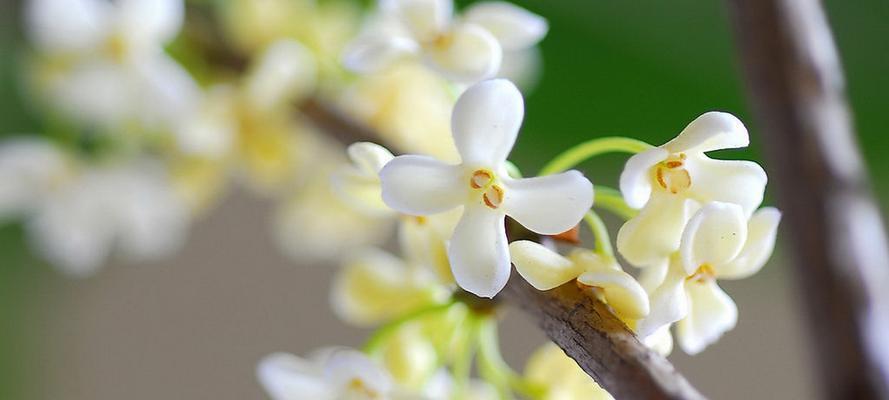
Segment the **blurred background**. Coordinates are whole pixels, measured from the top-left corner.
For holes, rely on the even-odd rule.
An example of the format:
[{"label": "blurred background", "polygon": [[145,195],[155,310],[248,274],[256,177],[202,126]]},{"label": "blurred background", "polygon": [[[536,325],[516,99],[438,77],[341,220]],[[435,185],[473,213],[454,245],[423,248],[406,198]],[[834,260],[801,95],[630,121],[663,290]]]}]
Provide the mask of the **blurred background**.
[{"label": "blurred background", "polygon": [[[257,399],[263,396],[253,376],[254,365],[261,356],[280,349],[300,354],[328,344],[360,345],[367,332],[344,325],[329,312],[328,287],[334,270],[331,265],[300,265],[281,255],[270,233],[271,208],[266,201],[237,189],[192,227],[187,245],[173,257],[158,263],[113,263],[94,276],[75,280],[58,273],[31,253],[20,223],[5,223],[0,232],[0,399]],[[523,169],[534,170],[567,146],[599,135],[628,135],[658,144],[670,139],[693,118],[708,110],[730,111],[747,123],[753,141],[749,150],[724,152],[717,157],[758,159],[762,140],[748,110],[738,73],[726,13],[722,2],[682,0],[669,1],[564,0],[515,2],[549,19],[551,29],[541,46],[545,69],[538,85],[528,98],[525,124],[512,160]],[[704,394],[717,399],[783,398],[798,399],[814,397],[806,334],[792,272],[781,249],[780,245],[767,268],[752,278],[723,285],[741,309],[738,327],[701,355],[691,358],[676,349],[670,359]],[[889,183],[889,63],[889,3],[879,0],[825,2],[844,62],[862,148],[869,163],[879,197],[886,199]],[[0,13],[0,135],[38,132],[37,116],[23,101],[20,58],[26,50],[18,1],[3,0]],[[503,341],[509,361],[520,368],[530,350],[545,340],[541,332],[518,311],[506,316]],[[623,158],[603,157],[583,167],[593,182],[615,186]]]}]

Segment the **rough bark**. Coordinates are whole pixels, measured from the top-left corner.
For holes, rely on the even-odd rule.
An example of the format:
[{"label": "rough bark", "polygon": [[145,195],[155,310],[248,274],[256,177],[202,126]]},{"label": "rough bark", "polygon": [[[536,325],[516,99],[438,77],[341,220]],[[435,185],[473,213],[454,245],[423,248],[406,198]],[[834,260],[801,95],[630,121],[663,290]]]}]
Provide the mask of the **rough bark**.
[{"label": "rough bark", "polygon": [[751,103],[766,146],[767,164],[790,235],[798,285],[807,304],[809,327],[825,396],[831,399],[866,399],[889,398],[889,346],[885,337],[889,332],[889,253],[880,212],[871,194],[868,179],[855,137],[850,111],[845,97],[844,80],[831,32],[819,0],[730,0],[729,4]]}]

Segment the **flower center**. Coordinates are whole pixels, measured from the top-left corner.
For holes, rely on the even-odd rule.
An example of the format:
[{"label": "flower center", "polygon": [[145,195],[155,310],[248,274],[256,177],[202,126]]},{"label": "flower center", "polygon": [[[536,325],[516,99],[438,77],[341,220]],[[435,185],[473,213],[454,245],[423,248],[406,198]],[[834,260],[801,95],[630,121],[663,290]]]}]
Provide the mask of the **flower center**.
[{"label": "flower center", "polygon": [[492,171],[484,169],[480,169],[473,172],[469,180],[469,184],[471,188],[478,191],[482,191],[482,200],[486,206],[492,209],[498,209],[504,200],[504,191],[502,187],[496,183],[496,177]]},{"label": "flower center", "polygon": [[372,399],[376,399],[380,398],[380,394],[376,391],[370,388],[359,378],[354,378],[349,381],[347,387],[347,391],[350,393],[359,395],[366,398]]},{"label": "flower center", "polygon": [[127,43],[123,36],[119,34],[115,34],[110,36],[105,43],[105,50],[112,60],[118,62],[122,62],[126,60],[128,49]]},{"label": "flower center", "polygon": [[686,156],[683,152],[676,155],[672,155],[666,160],[658,164],[655,168],[655,177],[659,186],[673,194],[677,194],[689,188],[692,183],[689,172],[684,167]]},{"label": "flower center", "polygon": [[710,264],[705,263],[700,265],[698,269],[690,276],[686,277],[686,281],[693,281],[699,283],[705,283],[715,278],[715,272],[713,268]]}]

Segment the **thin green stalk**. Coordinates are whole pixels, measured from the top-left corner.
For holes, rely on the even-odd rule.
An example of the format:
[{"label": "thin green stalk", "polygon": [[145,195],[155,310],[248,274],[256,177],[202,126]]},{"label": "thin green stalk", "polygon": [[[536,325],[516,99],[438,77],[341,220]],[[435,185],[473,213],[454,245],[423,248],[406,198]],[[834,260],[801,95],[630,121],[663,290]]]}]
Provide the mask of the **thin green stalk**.
[{"label": "thin green stalk", "polygon": [[640,140],[623,137],[605,137],[590,140],[579,144],[563,152],[554,158],[541,169],[539,175],[549,175],[565,171],[574,167],[584,161],[601,154],[612,152],[622,152],[635,154],[655,147]]},{"label": "thin green stalk", "polygon": [[378,329],[372,334],[363,347],[365,353],[371,355],[378,353],[387,339],[405,324],[426,316],[446,311],[456,303],[453,299],[445,303],[432,305],[428,307],[422,308],[407,314],[384,325]]},{"label": "thin green stalk", "polygon": [[478,319],[474,315],[470,314],[465,322],[467,325],[465,332],[464,342],[461,350],[454,359],[452,365],[452,373],[454,377],[456,398],[464,398],[469,387],[471,376],[473,360],[478,343],[477,336],[479,325]]},{"label": "thin green stalk", "polygon": [[634,217],[638,214],[638,210],[634,209],[627,205],[621,193],[616,189],[600,185],[595,185],[595,197],[594,206],[596,207],[605,209],[626,220],[628,220]]},{"label": "thin green stalk", "polygon": [[604,223],[598,214],[595,211],[591,210],[585,214],[584,219],[594,235],[595,239],[595,251],[600,255],[613,258],[614,256],[613,249],[610,240],[610,236]]},{"label": "thin green stalk", "polygon": [[546,389],[525,379],[508,365],[503,358],[500,351],[497,323],[496,318],[488,317],[481,321],[478,332],[479,348],[479,369],[486,379],[496,386],[502,399],[512,399],[512,390],[530,399],[537,399],[542,397]]}]

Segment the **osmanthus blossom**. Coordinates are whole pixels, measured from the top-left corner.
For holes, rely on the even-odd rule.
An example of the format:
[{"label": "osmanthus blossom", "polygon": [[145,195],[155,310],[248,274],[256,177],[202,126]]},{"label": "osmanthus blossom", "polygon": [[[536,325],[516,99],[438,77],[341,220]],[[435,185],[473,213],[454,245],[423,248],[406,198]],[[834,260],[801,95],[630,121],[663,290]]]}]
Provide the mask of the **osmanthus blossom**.
[{"label": "osmanthus blossom", "polygon": [[332,185],[335,191],[345,200],[349,201],[352,205],[369,213],[385,215],[391,215],[395,213],[382,201],[381,187],[379,173],[383,166],[394,158],[389,150],[379,145],[368,142],[358,142],[350,145],[347,150],[351,163],[339,169],[333,176]]},{"label": "osmanthus blossom", "polygon": [[627,274],[613,258],[601,255],[589,250],[577,248],[566,257],[538,243],[529,241],[516,241],[509,245],[512,262],[516,267],[517,272],[535,288],[542,291],[549,290],[575,279],[580,284],[590,287],[600,300],[609,305],[617,316],[627,323],[632,324],[648,315],[649,311],[648,295],[640,285],[631,275]]},{"label": "osmanthus blossom", "polygon": [[566,355],[563,350],[553,343],[548,343],[536,350],[528,360],[525,369],[525,376],[527,380],[544,388],[546,392],[538,399],[545,400],[563,400],[574,399],[597,400],[613,400],[613,397],[580,368],[575,361]]},{"label": "osmanthus blossom", "polygon": [[743,208],[735,203],[710,202],[700,209],[690,220],[682,235],[680,248],[670,259],[668,263],[658,267],[662,282],[651,294],[651,314],[639,324],[639,335],[644,336],[657,332],[678,320],[676,334],[679,345],[687,354],[696,354],[717,340],[725,332],[732,329],[736,324],[738,311],[734,302],[717,284],[717,279],[735,280],[749,277],[761,269],[772,253],[781,212],[771,207],[762,208],[748,218]]},{"label": "osmanthus blossom", "polygon": [[405,58],[417,58],[455,82],[471,83],[495,76],[500,69],[504,51],[520,51],[536,45],[547,33],[548,25],[545,19],[519,7],[506,2],[484,2],[469,7],[462,17],[454,17],[454,5],[452,0],[382,0],[379,4],[382,26],[374,27],[354,41],[347,49],[344,55],[344,64],[347,68],[360,73],[378,72]]},{"label": "osmanthus blossom", "polygon": [[80,276],[91,274],[116,252],[128,259],[138,261],[159,258],[170,254],[182,244],[190,218],[188,207],[171,185],[168,174],[164,167],[152,161],[140,159],[122,162],[87,163],[70,156],[48,142],[35,138],[22,138],[8,141],[0,145],[0,213],[5,218],[22,218],[31,242],[37,252],[64,272]]},{"label": "osmanthus blossom", "polygon": [[459,165],[448,164],[426,156],[408,155],[395,157],[380,172],[383,200],[387,205],[404,214],[422,216],[439,213],[462,207],[463,214],[450,239],[447,252],[456,281],[463,289],[483,297],[492,297],[504,287],[510,273],[510,263],[504,222],[507,215],[531,230],[543,234],[557,234],[574,227],[593,204],[593,185],[579,172],[571,171],[555,175],[523,179],[510,177],[507,171],[506,158],[513,146],[523,118],[524,108],[522,95],[511,82],[499,79],[481,82],[469,88],[458,100],[454,108],[451,125],[455,144],[463,161]]},{"label": "osmanthus blossom", "polygon": [[190,112],[198,98],[199,87],[182,67],[164,52],[164,46],[178,34],[184,19],[184,0],[28,0],[26,8],[27,31],[37,50],[33,79],[50,102],[69,117],[100,128],[118,128],[137,123],[150,130],[164,130]]},{"label": "osmanthus blossom", "polygon": [[639,214],[621,227],[617,237],[617,249],[628,262],[638,267],[659,265],[678,249],[683,230],[689,218],[704,202],[717,201],[739,205],[748,218],[762,201],[767,179],[765,172],[759,165],[751,161],[717,160],[707,157],[705,153],[716,150],[746,147],[749,143],[748,131],[735,116],[721,112],[707,112],[691,122],[676,138],[661,146],[635,155],[629,159],[620,177],[620,188],[627,205],[640,210]]}]

